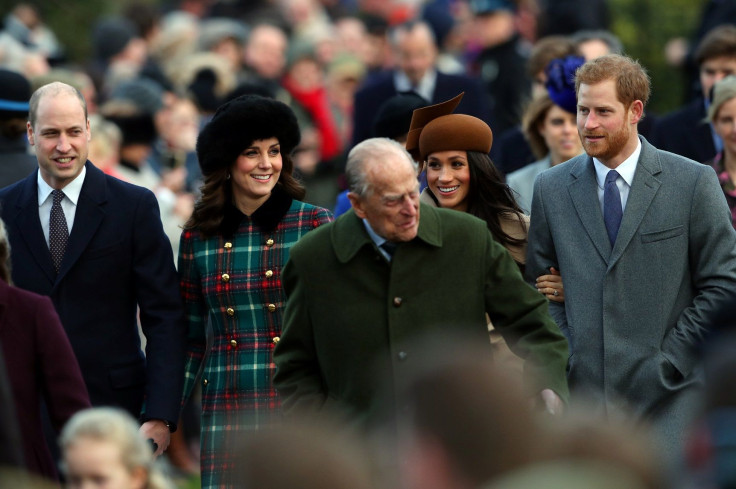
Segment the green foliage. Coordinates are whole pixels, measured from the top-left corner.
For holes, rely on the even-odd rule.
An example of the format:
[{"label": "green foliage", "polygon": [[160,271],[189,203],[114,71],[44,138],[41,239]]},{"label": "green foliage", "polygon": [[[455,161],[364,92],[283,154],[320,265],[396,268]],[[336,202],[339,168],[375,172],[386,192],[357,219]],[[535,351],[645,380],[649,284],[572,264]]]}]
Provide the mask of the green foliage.
[{"label": "green foliage", "polygon": [[647,69],[652,79],[652,96],[648,107],[650,111],[662,114],[682,104],[685,91],[685,79],[680,69],[667,64],[665,57],[665,46],[670,39],[678,37],[690,39],[699,22],[704,2],[689,0],[609,0],[613,22],[611,30],[622,40],[627,54],[639,60]]}]

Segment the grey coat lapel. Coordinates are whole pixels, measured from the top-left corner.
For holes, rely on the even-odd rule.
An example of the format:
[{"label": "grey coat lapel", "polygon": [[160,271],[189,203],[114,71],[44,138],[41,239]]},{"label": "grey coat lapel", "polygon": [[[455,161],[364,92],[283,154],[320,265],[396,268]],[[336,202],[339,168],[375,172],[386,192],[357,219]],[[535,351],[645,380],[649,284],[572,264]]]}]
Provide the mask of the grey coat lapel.
[{"label": "grey coat lapel", "polygon": [[611,245],[606,231],[598,198],[596,177],[592,159],[587,156],[582,156],[576,161],[570,172],[572,178],[568,187],[568,191],[582,226],[590,238],[604,262],[608,263],[611,252]]},{"label": "grey coat lapel", "polygon": [[609,269],[615,265],[639,228],[643,219],[661,184],[656,177],[662,171],[660,162],[655,148],[642,138],[642,149],[635,174],[629,194],[618,235],[610,258]]}]

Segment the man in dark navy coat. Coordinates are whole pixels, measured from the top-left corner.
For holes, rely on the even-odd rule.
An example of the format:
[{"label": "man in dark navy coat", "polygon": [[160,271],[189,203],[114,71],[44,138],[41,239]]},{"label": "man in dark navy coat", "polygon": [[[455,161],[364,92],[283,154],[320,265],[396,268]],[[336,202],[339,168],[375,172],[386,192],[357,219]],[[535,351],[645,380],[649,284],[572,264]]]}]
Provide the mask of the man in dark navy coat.
[{"label": "man in dark navy coat", "polygon": [[722,150],[722,141],[706,119],[707,108],[709,104],[710,91],[714,84],[727,76],[736,74],[736,26],[724,25],[714,29],[703,38],[696,51],[695,57],[699,67],[699,74],[702,95],[684,106],[664,116],[656,122],[651,138],[652,144],[660,149],[678,154],[702,163],[712,160],[716,154]]},{"label": "man in dark navy coat", "polygon": [[353,145],[373,136],[373,121],[382,103],[399,93],[414,92],[429,101],[428,105],[446,101],[465,91],[463,99],[455,112],[476,116],[491,125],[489,103],[479,80],[460,74],[448,74],[438,71],[436,66],[438,51],[434,34],[429,25],[422,21],[413,21],[394,28],[389,34],[391,44],[397,60],[397,66],[394,70],[385,72],[371,77],[355,95],[354,108]]},{"label": "man in dark navy coat", "polygon": [[[87,160],[90,132],[85,100],[72,86],[56,82],[40,87],[31,97],[27,133],[38,159],[39,170],[23,180],[0,191],[0,202],[12,249],[13,282],[19,287],[51,297],[77,357],[93,405],[118,405],[142,420],[141,433],[157,444],[157,455],[166,449],[178,417],[183,378],[185,331],[172,250],[163,230],[156,198],[150,191],[107,176]],[[142,353],[137,324],[138,308],[142,329],[147,341],[146,356]]]}]

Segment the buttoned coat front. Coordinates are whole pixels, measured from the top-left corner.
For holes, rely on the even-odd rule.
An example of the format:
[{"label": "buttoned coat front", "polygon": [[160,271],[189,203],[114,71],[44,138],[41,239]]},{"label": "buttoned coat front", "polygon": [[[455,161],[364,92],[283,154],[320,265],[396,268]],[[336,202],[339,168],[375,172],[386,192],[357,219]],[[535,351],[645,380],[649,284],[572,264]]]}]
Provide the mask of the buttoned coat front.
[{"label": "buttoned coat front", "polygon": [[[236,211],[236,229],[232,236],[216,235],[205,239],[198,230],[185,230],[182,234],[179,259],[180,287],[185,306],[188,325],[187,361],[185,371],[184,399],[188,398],[197,379],[202,379],[201,457],[202,488],[238,487],[232,476],[237,462],[237,444],[248,431],[264,427],[276,419],[279,403],[272,381],[274,370],[272,351],[280,336],[284,303],[280,272],[289,255],[289,249],[306,233],[332,219],[330,213],[324,209],[291,199],[282,192],[274,191],[272,198],[261,206],[259,215],[285,203],[285,208],[275,217],[259,219],[245,216]],[[213,342],[207,351],[206,332],[208,316],[213,336]],[[202,377],[196,376],[203,364]]]},{"label": "buttoned coat front", "polygon": [[593,395],[599,406],[612,414],[626,404],[638,415],[655,422],[670,454],[678,451],[702,383],[701,369],[697,367],[697,347],[709,328],[710,317],[736,287],[736,233],[730,224],[728,209],[712,168],[657,149],[640,136],[642,148],[615,245],[611,247],[603,220],[593,159],[584,154],[538,175],[532,205],[526,275],[530,283],[550,265],[560,270],[565,288],[565,303],[550,303],[550,312],[570,341],[572,351],[569,380],[572,392]]},{"label": "buttoned coat front", "polygon": [[333,404],[345,409],[356,419],[365,418],[379,401],[379,392],[387,391],[390,398],[383,405],[393,406],[394,387],[403,381],[424,335],[462,334],[491,349],[487,331],[486,311],[513,351],[527,359],[526,372],[537,386],[553,388],[563,399],[567,397],[566,375],[567,343],[547,313],[547,300],[523,281],[517,266],[505,249],[493,239],[484,222],[468,214],[421,204],[418,235],[413,241],[400,244],[390,264],[384,259],[367,233],[363,223],[352,210],[341,216],[333,224],[316,229],[292,248],[290,260],[284,269],[283,282],[287,298],[282,337],[275,350],[277,371],[274,383],[282,397],[285,410],[316,409]]}]

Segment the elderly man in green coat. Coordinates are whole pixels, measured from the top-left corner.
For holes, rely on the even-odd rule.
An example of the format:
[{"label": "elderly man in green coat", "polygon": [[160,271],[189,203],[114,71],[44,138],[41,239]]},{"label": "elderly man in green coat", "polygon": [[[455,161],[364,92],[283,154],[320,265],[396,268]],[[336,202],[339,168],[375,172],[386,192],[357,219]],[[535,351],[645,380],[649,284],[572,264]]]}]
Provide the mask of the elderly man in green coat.
[{"label": "elderly man in green coat", "polygon": [[425,336],[462,335],[486,344],[491,355],[486,313],[517,355],[525,359],[525,376],[536,397],[549,411],[559,412],[569,393],[565,375],[569,345],[547,312],[547,300],[524,281],[512,257],[492,237],[484,221],[464,213],[421,205],[414,161],[398,143],[385,139],[368,139],[351,150],[346,169],[353,209],[335,221],[307,234],[293,247],[281,278],[287,297],[282,335],[273,355],[277,368],[274,382],[286,411],[338,407],[362,419],[381,402],[392,407],[395,386],[401,385]]}]

